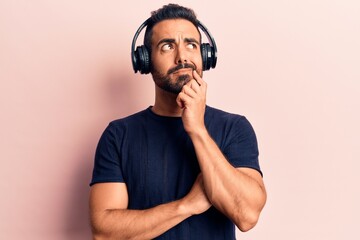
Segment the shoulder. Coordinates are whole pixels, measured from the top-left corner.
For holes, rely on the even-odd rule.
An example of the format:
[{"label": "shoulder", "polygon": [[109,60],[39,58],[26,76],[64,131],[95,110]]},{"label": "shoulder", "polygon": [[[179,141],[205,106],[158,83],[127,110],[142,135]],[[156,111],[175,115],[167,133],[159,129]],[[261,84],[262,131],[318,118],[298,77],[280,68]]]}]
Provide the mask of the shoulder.
[{"label": "shoulder", "polygon": [[238,125],[248,125],[250,124],[246,117],[242,115],[234,113],[232,113],[209,106],[206,106],[206,109],[205,118],[208,123],[211,123],[231,125],[235,124]]},{"label": "shoulder", "polygon": [[121,129],[128,126],[132,124],[136,124],[143,121],[146,117],[148,113],[148,109],[147,109],[140,111],[130,115],[123,118],[121,118],[110,121],[108,128],[115,129]]},{"label": "shoulder", "polygon": [[110,121],[103,132],[101,138],[104,139],[111,139],[112,141],[119,142],[131,132],[132,133],[140,130],[140,125],[145,122],[144,119],[146,119],[147,113],[147,109],[141,111],[128,116]]},{"label": "shoulder", "polygon": [[205,119],[205,123],[209,132],[213,138],[226,140],[250,138],[254,140],[256,139],[256,135],[254,130],[251,124],[245,116],[239,114],[231,113],[222,110],[207,106],[206,110]]}]

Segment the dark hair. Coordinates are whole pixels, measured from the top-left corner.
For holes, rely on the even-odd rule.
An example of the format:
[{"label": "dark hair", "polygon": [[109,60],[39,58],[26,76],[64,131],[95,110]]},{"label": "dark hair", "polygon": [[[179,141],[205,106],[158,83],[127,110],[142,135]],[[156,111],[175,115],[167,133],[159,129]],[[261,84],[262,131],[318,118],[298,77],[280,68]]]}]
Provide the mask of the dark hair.
[{"label": "dark hair", "polygon": [[144,37],[144,44],[150,53],[151,51],[151,46],[152,30],[155,25],[161,21],[171,19],[184,19],[189,21],[194,24],[194,25],[197,29],[199,33],[201,39],[201,35],[200,32],[198,28],[198,21],[195,13],[192,9],[180,6],[181,5],[175,4],[167,4],[169,5],[165,5],[161,8],[155,11],[151,12],[151,16],[148,20],[147,26]]}]

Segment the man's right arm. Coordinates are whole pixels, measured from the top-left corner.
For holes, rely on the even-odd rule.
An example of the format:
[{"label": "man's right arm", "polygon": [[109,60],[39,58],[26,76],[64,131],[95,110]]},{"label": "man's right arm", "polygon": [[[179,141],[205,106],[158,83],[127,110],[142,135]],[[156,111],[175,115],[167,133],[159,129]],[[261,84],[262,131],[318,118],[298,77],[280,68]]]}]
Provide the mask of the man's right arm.
[{"label": "man's right arm", "polygon": [[127,209],[128,203],[128,195],[125,183],[101,183],[95,184],[91,187],[90,198],[90,216],[94,240],[107,239],[151,239],[160,235],[192,215],[199,214],[207,210],[211,205],[205,194],[202,177],[200,174],[189,193],[184,198],[171,202],[159,205],[150,209],[140,210],[133,210]]}]

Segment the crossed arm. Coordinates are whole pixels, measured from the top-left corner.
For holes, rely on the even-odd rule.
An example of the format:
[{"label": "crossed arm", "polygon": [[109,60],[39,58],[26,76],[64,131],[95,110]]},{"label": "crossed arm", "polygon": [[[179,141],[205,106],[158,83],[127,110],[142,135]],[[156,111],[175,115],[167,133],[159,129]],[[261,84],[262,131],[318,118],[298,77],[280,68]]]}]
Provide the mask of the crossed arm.
[{"label": "crossed arm", "polygon": [[204,117],[206,104],[206,99],[207,83],[194,70],[193,75],[194,79],[184,86],[181,93],[177,96],[177,104],[183,108],[182,118],[185,129],[193,142],[197,157],[203,177],[205,192],[211,204],[233,221],[241,231],[247,231],[256,225],[258,220],[260,213],[266,202],[266,193],[262,177],[258,171],[248,168],[234,168],[226,159],[216,144],[208,133],[204,123]]},{"label": "crossed arm", "polygon": [[92,186],[90,194],[90,216],[94,239],[153,239],[192,215],[203,213],[212,205],[232,220],[241,231],[246,231],[255,226],[266,200],[266,191],[260,173],[250,168],[235,168],[231,166],[207,131],[204,122],[206,84],[195,71],[194,79],[187,84],[177,98],[178,105],[183,108],[182,118],[184,126],[194,145],[201,171],[191,190],[184,198],[168,203],[159,205],[153,208],[142,210],[133,210],[127,209],[128,203],[128,195],[125,183],[99,183]]},{"label": "crossed arm", "polygon": [[247,231],[254,227],[258,220],[261,211],[266,201],[266,193],[262,178],[259,172],[253,169],[247,168],[235,168],[229,164],[211,137],[206,132],[192,137],[193,142],[195,146],[197,156],[203,177],[205,192],[211,204],[233,221],[241,231]]},{"label": "crossed arm", "polygon": [[[176,225],[191,216],[205,212],[212,204],[225,214],[243,231],[247,231],[255,225],[263,204],[256,201],[251,203],[253,194],[257,194],[257,189],[253,190],[247,186],[249,181],[257,188],[257,180],[254,180],[252,174],[256,179],[257,172],[247,171],[251,169],[235,169],[235,173],[223,175],[227,178],[218,184],[212,185],[216,179],[211,178],[207,186],[210,198],[206,195],[206,191],[204,185],[204,178],[203,174],[199,175],[190,192],[183,198],[176,201],[156,206],[156,207],[144,210],[127,210],[128,196],[125,183],[99,183],[92,186],[90,194],[90,217],[94,240],[111,239],[153,239]],[[222,185],[227,184],[228,176],[234,174],[243,182],[240,187],[236,184],[230,184],[230,188],[226,188]],[[202,170],[205,172],[212,171],[210,168]]]},{"label": "crossed arm", "polygon": [[153,208],[142,210],[131,210],[127,209],[128,197],[126,186],[124,183],[99,183],[92,186],[90,194],[90,217],[94,240],[109,239],[151,239],[160,235],[166,231],[192,215],[199,214],[207,210],[211,205],[205,194],[201,175],[199,175],[189,193],[182,199],[168,203],[159,205]]}]

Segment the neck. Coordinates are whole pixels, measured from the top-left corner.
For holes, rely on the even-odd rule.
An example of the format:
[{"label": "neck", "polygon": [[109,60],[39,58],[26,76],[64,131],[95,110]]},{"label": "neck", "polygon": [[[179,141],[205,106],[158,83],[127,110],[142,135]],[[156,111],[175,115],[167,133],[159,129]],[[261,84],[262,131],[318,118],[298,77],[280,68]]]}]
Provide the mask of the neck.
[{"label": "neck", "polygon": [[179,107],[176,102],[177,94],[172,93],[165,91],[157,86],[155,84],[155,103],[152,109],[153,112],[161,116],[178,117],[182,116],[182,108]]}]

